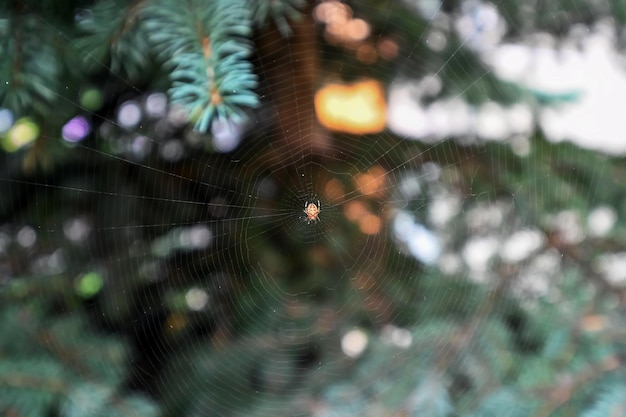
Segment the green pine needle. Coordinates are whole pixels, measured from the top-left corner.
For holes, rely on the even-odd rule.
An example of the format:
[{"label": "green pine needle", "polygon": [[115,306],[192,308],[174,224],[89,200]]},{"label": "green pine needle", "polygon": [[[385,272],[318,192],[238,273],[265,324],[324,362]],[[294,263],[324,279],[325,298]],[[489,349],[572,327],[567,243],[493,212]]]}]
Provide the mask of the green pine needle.
[{"label": "green pine needle", "polygon": [[74,45],[85,69],[90,72],[94,72],[106,69],[123,77],[128,77],[132,80],[139,79],[151,62],[149,54],[150,48],[138,18],[141,8],[124,0],[117,0],[97,3],[92,9],[83,11],[77,21],[81,36],[74,41]]},{"label": "green pine needle", "polygon": [[213,2],[194,0],[189,0],[184,2],[158,1],[146,9],[145,24],[158,55],[165,60],[171,70],[169,76],[172,84],[169,93],[173,103],[182,105],[187,111],[197,130],[206,132],[214,118],[240,118],[244,107],[254,107],[258,105],[258,98],[254,92],[257,84],[252,64],[247,59],[251,52],[252,46],[248,38],[252,31],[246,1]]},{"label": "green pine needle", "polygon": [[0,91],[0,107],[6,107],[11,109],[18,115],[28,114],[32,110],[44,112],[51,107],[58,98],[59,80],[63,71],[63,63],[58,51],[52,47],[50,39],[55,39],[54,34],[41,25],[35,16],[26,15],[8,17],[0,16],[0,79],[4,80]]},{"label": "green pine needle", "polygon": [[292,33],[287,20],[295,20],[301,17],[301,10],[306,4],[306,0],[249,0],[252,11],[253,21],[259,26],[264,26],[271,19],[276,25],[283,36],[288,36]]}]

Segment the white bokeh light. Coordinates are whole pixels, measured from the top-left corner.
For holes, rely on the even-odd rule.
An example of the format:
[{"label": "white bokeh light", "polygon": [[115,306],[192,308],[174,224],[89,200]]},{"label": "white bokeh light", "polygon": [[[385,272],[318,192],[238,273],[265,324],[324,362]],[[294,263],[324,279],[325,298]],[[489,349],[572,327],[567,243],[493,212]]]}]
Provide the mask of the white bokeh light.
[{"label": "white bokeh light", "polygon": [[617,213],[612,207],[606,206],[600,206],[593,209],[589,214],[587,220],[588,229],[590,234],[597,237],[606,236],[613,228],[617,220]]},{"label": "white bokeh light", "polygon": [[499,241],[493,236],[485,236],[483,237],[475,237],[468,240],[465,245],[462,252],[463,259],[470,269],[480,272],[488,270],[489,262],[496,253],[499,247]]},{"label": "white bokeh light", "polygon": [[145,107],[146,114],[150,117],[156,118],[165,116],[167,112],[167,106],[168,102],[167,97],[164,93],[152,93],[146,98]]},{"label": "white bokeh light", "polygon": [[120,125],[128,129],[132,129],[134,127],[140,122],[142,114],[141,109],[138,103],[134,100],[130,100],[125,102],[119,107],[117,115],[117,120]]},{"label": "white bokeh light", "polygon": [[35,243],[37,239],[37,235],[36,230],[29,226],[23,226],[18,232],[16,238],[17,242],[23,247],[26,248],[32,247]]},{"label": "white bokeh light", "polygon": [[441,243],[438,237],[431,231],[419,223],[416,222],[410,214],[404,211],[399,211],[396,215],[393,221],[393,229],[396,239],[408,249],[409,253],[417,259],[426,264],[432,264],[437,260],[441,253]]},{"label": "white bokeh light", "polygon": [[63,226],[63,230],[66,237],[71,241],[76,244],[84,242],[87,238],[91,230],[91,226],[87,220],[83,218],[73,218],[65,222]]},{"label": "white bokeh light", "polygon": [[383,342],[387,344],[391,344],[401,348],[407,348],[411,346],[412,342],[412,336],[410,331],[402,328],[397,327],[393,325],[385,325],[382,330],[381,334],[381,338]]},{"label": "white bokeh light", "polygon": [[209,300],[209,296],[206,291],[198,288],[191,288],[185,295],[185,300],[189,309],[193,311],[200,311],[206,308]]},{"label": "white bokeh light", "polygon": [[203,249],[209,246],[212,238],[212,234],[209,228],[205,225],[196,225],[189,228],[183,229],[180,234],[180,245],[183,247],[188,247],[196,249]]},{"label": "white bokeh light", "polygon": [[237,148],[242,138],[244,130],[244,126],[231,120],[226,120],[217,118],[219,119],[214,120],[211,126],[211,131],[213,136],[212,143],[216,151],[223,153],[227,153],[232,151]]},{"label": "white bokeh light", "polygon": [[356,358],[362,354],[366,348],[368,344],[368,336],[363,330],[359,329],[354,329],[347,332],[342,336],[341,341],[341,346],[343,353],[352,358]]},{"label": "white bokeh light", "polygon": [[613,153],[622,154],[626,153],[626,142],[622,124],[623,114],[623,98],[626,94],[626,74],[623,70],[621,56],[617,49],[610,29],[599,25],[590,35],[581,39],[580,45],[567,46],[557,49],[549,45],[534,47],[518,44],[501,45],[490,53],[487,62],[492,66],[494,73],[504,80],[516,83],[537,94],[562,99],[563,103],[557,106],[544,106],[539,113],[539,122],[549,140],[558,141],[568,140],[582,147]]},{"label": "white bokeh light", "polygon": [[525,229],[516,232],[507,237],[500,250],[500,255],[504,261],[512,263],[519,262],[527,258],[544,245],[545,238],[542,232],[538,230]]},{"label": "white bokeh light", "polygon": [[615,285],[626,285],[626,252],[619,252],[621,253],[605,254],[600,256],[596,262],[595,269],[598,270],[609,283]]}]

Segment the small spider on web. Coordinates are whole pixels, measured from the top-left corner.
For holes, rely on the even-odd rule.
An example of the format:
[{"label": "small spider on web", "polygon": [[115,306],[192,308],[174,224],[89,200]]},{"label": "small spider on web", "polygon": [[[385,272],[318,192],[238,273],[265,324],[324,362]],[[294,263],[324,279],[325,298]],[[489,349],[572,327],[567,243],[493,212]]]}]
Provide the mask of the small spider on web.
[{"label": "small spider on web", "polygon": [[308,225],[312,222],[316,222],[320,220],[319,215],[321,211],[321,205],[319,199],[316,206],[316,204],[312,202],[310,203],[307,201],[304,206],[304,212],[306,215],[306,220]]}]

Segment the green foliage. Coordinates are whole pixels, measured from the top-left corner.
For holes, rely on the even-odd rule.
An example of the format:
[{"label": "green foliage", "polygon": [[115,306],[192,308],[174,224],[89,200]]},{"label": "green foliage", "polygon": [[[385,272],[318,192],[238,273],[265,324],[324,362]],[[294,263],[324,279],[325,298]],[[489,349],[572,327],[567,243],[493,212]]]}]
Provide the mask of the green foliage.
[{"label": "green foliage", "polygon": [[145,24],[154,47],[169,64],[172,87],[170,91],[172,102],[182,104],[200,131],[206,131],[214,117],[236,119],[241,117],[243,107],[255,107],[259,101],[253,91],[256,86],[256,77],[252,71],[252,65],[247,59],[251,51],[251,45],[247,38],[252,30],[245,1],[219,2],[189,1],[182,3],[166,1],[156,1],[147,8],[145,16]]},{"label": "green foliage", "polygon": [[296,20],[301,16],[300,11],[306,4],[306,0],[278,0],[274,1],[254,0],[247,0],[252,10],[252,19],[257,25],[262,26],[266,24],[271,19],[276,25],[283,36],[288,36],[291,32],[289,25],[288,20]]},{"label": "green foliage", "polygon": [[626,391],[626,385],[622,382],[616,381],[612,381],[611,385],[606,385],[601,393],[593,402],[590,406],[585,409],[581,415],[581,417],[594,417],[609,416],[626,417],[626,398],[623,396]]},{"label": "green foliage", "polygon": [[55,32],[49,27],[43,25],[37,17],[32,15],[10,15],[5,13],[0,15],[0,73],[2,84],[0,91],[0,106],[10,108],[18,115],[28,115],[31,111],[42,113],[57,103],[59,99],[61,78],[64,71],[63,57],[58,49],[53,46],[59,39]]},{"label": "green foliage", "polygon": [[506,388],[493,393],[485,398],[485,399],[472,416],[473,417],[526,417],[532,415],[530,405],[529,407],[528,399],[521,396],[514,391]]},{"label": "green foliage", "polygon": [[455,97],[462,96],[468,103],[479,105],[489,100],[493,100],[505,104],[518,103],[522,96],[522,89],[497,78],[486,66],[475,53],[466,48],[461,48],[459,44],[454,43],[447,48],[448,54],[434,58],[442,61],[435,64],[434,67],[443,66],[444,77],[451,82],[444,84],[444,94]]},{"label": "green foliage", "polygon": [[83,67],[90,72],[99,72],[110,71],[123,79],[127,79],[131,82],[138,81],[151,64],[151,60],[149,54],[150,50],[145,30],[141,24],[139,13],[141,9],[141,2],[130,2],[122,0],[109,1],[96,3],[93,8],[80,10],[77,17],[77,23],[79,34],[75,41],[76,52],[81,59]]},{"label": "green foliage", "polygon": [[[597,337],[592,334],[580,334],[577,325],[572,326],[566,315],[576,300],[566,294],[564,298],[569,300],[557,306],[543,302],[521,313],[534,327],[533,335],[542,339],[539,351],[528,351],[516,333],[520,330],[503,324],[499,318],[498,307],[482,319],[472,318],[467,321],[452,321],[444,311],[437,320],[428,319],[411,331],[411,348],[394,346],[392,337],[385,342],[384,331],[382,341],[373,340],[371,347],[355,366],[349,380],[328,386],[322,395],[325,411],[322,416],[342,416],[376,410],[373,415],[393,415],[401,411],[410,415],[422,415],[428,409],[427,415],[469,415],[477,417],[500,416],[522,417],[540,415],[568,415],[565,410],[589,408],[589,415],[609,415],[606,410],[622,410],[624,395],[623,384],[619,383],[623,371],[614,369],[618,345],[599,346]],[[560,390],[568,390],[570,398],[556,394]],[[512,306],[516,301],[509,299],[504,305]]]},{"label": "green foliage", "polygon": [[67,394],[60,408],[59,415],[65,417],[115,417],[138,416],[157,416],[157,409],[153,403],[142,396],[136,395],[131,395],[119,397],[109,385],[100,385],[89,383],[81,383],[83,384],[73,386]]},{"label": "green foliage", "polygon": [[[288,19],[298,18],[304,0],[265,1],[253,0],[219,1],[191,0],[183,2],[160,0],[130,2],[121,0],[101,0],[89,7],[59,8],[48,5],[31,6],[19,14],[9,8],[0,11],[0,57],[0,77],[7,87],[0,90],[0,105],[10,108],[16,113],[43,116],[58,102],[68,91],[61,92],[61,86],[84,79],[86,73],[111,73],[114,80],[127,87],[131,84],[147,82],[154,64],[152,56],[157,56],[166,63],[166,71],[171,84],[170,95],[173,103],[181,104],[199,131],[206,132],[214,118],[242,119],[247,108],[257,107],[259,101],[255,91],[257,83],[249,58],[252,51],[250,39],[254,25],[262,26],[270,19],[274,20],[283,34],[289,34]],[[75,27],[65,26],[68,19],[75,18]],[[61,36],[54,29],[55,25],[64,29]]]},{"label": "green foliage", "polygon": [[100,334],[91,330],[84,312],[74,308],[72,314],[50,314],[53,293],[48,294],[47,301],[37,298],[29,301],[24,297],[38,280],[34,280],[25,288],[22,281],[15,281],[22,289],[5,288],[5,292],[0,296],[0,331],[2,335],[0,342],[0,413],[35,417],[52,413],[61,417],[138,416],[156,416],[157,410],[153,401],[144,396],[124,392],[122,386],[127,375],[128,347],[120,338]]},{"label": "green foliage", "polygon": [[[199,345],[181,350],[168,367],[161,389],[164,394],[165,415],[170,416],[186,415],[192,413],[239,416],[259,415],[290,416],[294,411],[290,396],[302,388],[298,382],[299,367],[298,355],[305,346],[270,335],[260,335],[256,337],[244,338],[238,342],[224,346],[215,345],[208,351],[206,346]],[[176,382],[180,375],[185,375],[184,385]]]},{"label": "green foliage", "polygon": [[[608,285],[597,271],[598,255],[623,251],[626,212],[623,161],[547,141],[539,133],[529,138],[529,153],[521,157],[508,142],[468,148],[451,141],[428,147],[384,134],[364,137],[351,149],[332,141],[342,155],[317,155],[307,163],[310,146],[296,150],[278,146],[265,130],[269,145],[223,160],[197,152],[178,162],[165,162],[153,153],[138,162],[120,151],[135,144],[121,135],[91,146],[57,147],[75,159],[55,175],[23,179],[15,162],[3,164],[2,216],[10,222],[36,224],[40,239],[34,248],[5,248],[5,224],[0,228],[2,268],[31,268],[50,250],[67,251],[71,263],[59,278],[43,268],[27,277],[17,274],[0,277],[0,414],[79,416],[177,415],[280,416],[512,416],[624,415],[623,291]],[[307,5],[302,1],[102,0],[79,12],[76,25],[49,0],[38,14],[31,7],[18,13],[0,5],[0,76],[7,87],[0,90],[2,105],[58,124],[61,101],[80,102],[61,89],[82,90],[85,83],[83,71],[113,74],[98,84],[107,100],[111,78],[135,89],[153,81],[154,57],[163,64],[171,101],[183,107],[198,130],[206,132],[216,118],[236,119],[258,104],[251,37],[256,28],[272,21],[286,37],[288,21]],[[415,176],[418,188],[426,174],[409,172],[425,162],[443,167],[426,191],[412,201],[402,198],[368,199],[353,189],[344,193],[351,203],[360,201],[383,219],[404,208],[426,223],[435,197],[458,197],[459,211],[442,235],[457,266],[446,273],[408,258],[387,235],[365,237],[346,221],[342,204],[325,208],[321,225],[272,223],[276,214],[290,220],[291,203],[273,205],[300,172],[281,171],[289,161],[272,162],[267,179],[276,194],[262,199],[258,166],[272,159],[278,148],[320,170],[309,176],[324,183],[336,173],[348,188],[370,161],[392,167],[388,181],[398,180],[402,171]],[[476,105],[492,100],[511,103],[529,93],[499,81],[446,22],[429,22],[401,2],[362,1],[354,8],[383,38],[397,28],[411,55],[401,62],[405,75],[418,79],[434,69],[443,80],[443,95],[459,96]],[[471,238],[493,237],[500,247],[510,232],[536,230],[545,241],[522,262],[507,260],[496,250],[479,273],[466,270],[463,250]],[[164,369],[154,373],[161,404],[124,389],[134,358],[120,333],[130,329],[129,334],[145,332]],[[556,31],[562,22],[595,15],[594,4],[562,1],[541,3],[536,27]],[[351,79],[377,70],[381,79],[395,78],[392,64],[375,64],[359,73],[340,46],[323,46],[325,69]],[[588,238],[584,222],[598,204],[617,208],[619,220],[611,236]],[[59,243],[70,221],[80,215],[94,223],[86,243]],[[367,349],[356,359],[340,351],[343,334],[356,326],[367,336]],[[209,224],[213,245],[202,251],[190,247],[182,232],[188,225]],[[564,211],[576,213],[582,231],[580,241],[567,241],[554,221]],[[201,287],[208,301],[206,311],[189,312],[188,289]],[[432,28],[444,31],[449,43],[443,51],[434,51],[423,42]],[[494,206],[506,206],[501,223],[475,225],[475,218]],[[518,29],[523,12],[516,2],[497,3]],[[84,301],[114,329],[109,335],[95,330],[96,318],[86,315]],[[528,276],[549,289],[540,295],[524,293],[519,287]],[[150,126],[150,142],[156,148],[172,136]],[[535,93],[534,101],[574,100],[577,96],[550,97]],[[553,269],[535,267],[546,259],[556,259]],[[309,199],[311,188],[289,194]],[[77,56],[82,66],[76,69],[67,55]],[[227,199],[227,203],[212,203],[215,196]],[[50,28],[62,28],[64,40]]]}]

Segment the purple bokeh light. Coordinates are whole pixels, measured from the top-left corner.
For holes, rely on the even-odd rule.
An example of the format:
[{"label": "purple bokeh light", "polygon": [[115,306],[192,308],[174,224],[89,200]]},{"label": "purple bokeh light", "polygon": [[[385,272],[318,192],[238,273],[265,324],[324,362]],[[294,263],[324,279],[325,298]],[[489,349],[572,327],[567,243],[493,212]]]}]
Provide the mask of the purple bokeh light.
[{"label": "purple bokeh light", "polygon": [[84,139],[91,131],[91,127],[87,119],[83,116],[76,116],[70,120],[63,126],[62,131],[62,135],[65,140],[69,142],[75,143],[80,141]]}]

